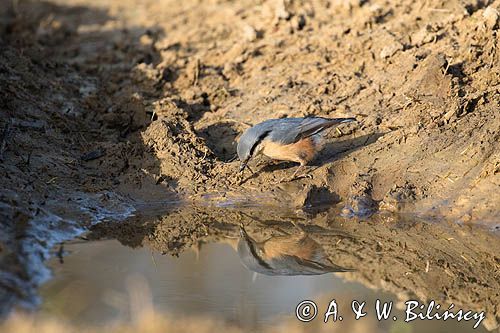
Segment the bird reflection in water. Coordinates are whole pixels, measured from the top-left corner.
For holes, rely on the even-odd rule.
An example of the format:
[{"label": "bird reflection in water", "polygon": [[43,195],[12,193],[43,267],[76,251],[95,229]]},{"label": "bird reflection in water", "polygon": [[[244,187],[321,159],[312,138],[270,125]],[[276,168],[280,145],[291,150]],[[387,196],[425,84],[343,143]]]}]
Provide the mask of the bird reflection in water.
[{"label": "bird reflection in water", "polygon": [[293,235],[286,234],[286,235],[271,237],[261,243],[250,237],[242,225],[240,225],[240,239],[238,243],[238,253],[243,264],[252,271],[267,275],[279,275],[283,276],[302,275],[318,275],[333,272],[342,272],[353,271],[353,269],[345,268],[337,265],[331,262],[321,245],[310,237],[301,229],[299,234]]}]

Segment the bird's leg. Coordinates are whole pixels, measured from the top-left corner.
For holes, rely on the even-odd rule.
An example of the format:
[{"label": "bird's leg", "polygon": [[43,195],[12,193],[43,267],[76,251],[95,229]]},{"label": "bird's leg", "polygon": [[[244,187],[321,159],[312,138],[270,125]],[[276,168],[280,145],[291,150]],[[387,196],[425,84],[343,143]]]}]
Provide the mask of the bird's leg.
[{"label": "bird's leg", "polygon": [[306,172],[299,176],[297,176],[298,171],[302,168],[306,167],[307,164],[308,163],[303,161],[299,167],[297,169],[293,175],[291,180],[293,180],[301,178],[308,178],[312,179],[313,177],[311,173],[310,175],[310,170],[306,171]]},{"label": "bird's leg", "polygon": [[246,168],[248,168],[248,169],[251,173],[250,177],[251,176],[255,173],[247,164]]},{"label": "bird's leg", "polygon": [[300,231],[300,234],[306,234],[306,233],[302,227],[297,223],[294,221],[292,220],[290,221],[295,228]]},{"label": "bird's leg", "polygon": [[[285,181],[292,181],[301,178],[312,178],[312,175],[308,173],[305,173],[298,177],[297,176],[297,175],[301,169],[302,170],[305,166],[305,163],[301,163],[300,165],[295,171],[291,177],[287,180]],[[287,177],[285,176],[283,177],[282,177],[278,183],[283,183]]]},{"label": "bird's leg", "polygon": [[286,175],[281,178],[278,182],[278,184],[287,181],[287,182],[290,181],[294,180],[296,175],[301,168],[303,168],[303,167],[302,163],[296,170],[290,178],[289,179]]},{"label": "bird's leg", "polygon": [[304,166],[305,165],[301,164],[300,165],[293,174],[290,179],[290,181],[291,181],[295,180],[298,173]]},{"label": "bird's leg", "polygon": [[247,164],[245,167],[245,168],[249,168],[248,169],[251,173],[246,179],[244,176],[244,169],[241,173],[241,178],[238,184],[239,185],[241,185],[252,177],[255,173]]}]

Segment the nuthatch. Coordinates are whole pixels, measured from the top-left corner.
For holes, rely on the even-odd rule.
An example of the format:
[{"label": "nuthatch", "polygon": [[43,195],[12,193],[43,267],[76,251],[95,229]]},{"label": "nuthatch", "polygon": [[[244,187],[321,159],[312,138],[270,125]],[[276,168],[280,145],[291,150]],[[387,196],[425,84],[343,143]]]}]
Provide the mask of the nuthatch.
[{"label": "nuthatch", "polygon": [[315,156],[321,148],[321,143],[322,131],[333,126],[343,123],[355,121],[355,118],[334,118],[306,117],[304,118],[293,118],[271,119],[258,124],[246,130],[240,138],[237,147],[238,156],[241,162],[240,168],[240,172],[244,170],[249,160],[253,157],[262,154],[272,159],[284,161],[291,161],[300,163],[299,167],[292,176],[292,180],[299,170],[313,160]]},{"label": "nuthatch", "polygon": [[258,242],[251,238],[242,226],[240,226],[240,239],[238,243],[238,253],[243,264],[249,269],[255,272],[267,275],[281,275],[285,276],[300,275],[318,275],[333,272],[345,272],[354,270],[341,267],[332,263],[321,246],[303,231],[297,235],[288,235],[272,237],[262,242]]}]

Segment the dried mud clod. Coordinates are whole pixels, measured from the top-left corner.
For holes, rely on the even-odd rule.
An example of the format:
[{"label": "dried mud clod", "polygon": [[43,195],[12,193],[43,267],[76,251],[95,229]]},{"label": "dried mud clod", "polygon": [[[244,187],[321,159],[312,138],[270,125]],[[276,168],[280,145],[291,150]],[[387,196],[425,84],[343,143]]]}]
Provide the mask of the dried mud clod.
[{"label": "dried mud clod", "polygon": [[158,172],[171,178],[176,180],[181,188],[189,189],[209,183],[212,178],[211,172],[215,158],[214,154],[209,149],[201,138],[196,135],[190,123],[182,116],[175,116],[177,117],[163,118],[153,122],[143,134],[143,138],[149,151],[159,160]]}]

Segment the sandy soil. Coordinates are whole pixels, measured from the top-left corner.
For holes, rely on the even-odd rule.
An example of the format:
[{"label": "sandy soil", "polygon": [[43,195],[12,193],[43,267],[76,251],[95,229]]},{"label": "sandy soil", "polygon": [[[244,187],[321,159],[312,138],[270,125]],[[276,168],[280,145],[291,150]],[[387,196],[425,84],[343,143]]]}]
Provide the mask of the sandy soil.
[{"label": "sandy soil", "polygon": [[[128,215],[129,203],[187,200],[221,205],[259,203],[308,211],[311,207],[341,202],[346,216],[363,217],[379,210],[413,214],[430,219],[482,225],[491,231],[500,229],[500,104],[499,1],[359,1],[112,1],[83,0],[61,1],[7,1],[0,9],[0,200],[2,220],[0,242],[2,269],[12,274],[1,283],[11,287],[27,281],[34,291],[43,278],[34,281],[24,263],[33,252],[45,253],[33,261],[41,266],[49,247],[106,218]],[[309,170],[312,177],[275,185],[277,180],[294,172],[293,164],[275,164],[262,161],[255,176],[237,174],[238,162],[234,161],[237,136],[247,127],[268,118],[305,115],[354,116],[360,120],[328,133],[329,142]],[[184,222],[193,234],[205,232],[195,219]],[[499,262],[490,252],[491,265],[486,268],[498,272]],[[487,237],[476,240],[485,247],[492,240]],[[415,246],[424,252],[427,245],[416,242]],[[63,233],[54,238],[55,230]]]}]

